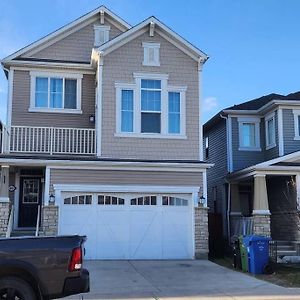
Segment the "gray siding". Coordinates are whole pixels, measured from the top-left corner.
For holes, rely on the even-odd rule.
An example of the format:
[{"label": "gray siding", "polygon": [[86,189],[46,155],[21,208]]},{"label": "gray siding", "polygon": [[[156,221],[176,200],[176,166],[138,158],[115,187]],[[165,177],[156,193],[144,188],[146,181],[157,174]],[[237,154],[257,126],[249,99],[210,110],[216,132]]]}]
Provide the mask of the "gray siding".
[{"label": "gray siding", "polygon": [[[102,152],[104,157],[136,158],[137,157],[147,159],[199,159],[199,119],[198,96],[199,95],[197,63],[177,48],[164,39],[156,33],[154,37],[149,37],[149,33],[147,32],[109,54],[104,58],[103,79],[103,121]],[[168,84],[184,86],[187,86],[186,99],[186,116],[187,139],[182,140],[170,139],[161,139],[113,137],[116,130],[116,92],[114,86],[115,82],[134,83],[133,72],[159,73],[168,74],[169,78]],[[143,57],[143,51],[142,42],[150,42],[160,42],[160,67],[151,67],[142,65]]]},{"label": "gray siding", "polygon": [[[265,156],[265,160],[270,160],[279,156],[279,150],[278,143],[279,145],[278,138],[278,113],[276,109],[275,114],[275,136],[276,146],[270,149],[266,150],[266,134],[264,133],[263,138],[264,142]],[[265,120],[264,118],[262,123],[263,127],[263,132],[266,132],[265,131]]]},{"label": "gray siding", "polygon": [[288,154],[300,150],[300,140],[294,140],[295,135],[294,122],[294,117],[293,110],[291,109],[283,109],[283,130],[284,150],[284,154]]},{"label": "gray siding", "polygon": [[105,170],[86,170],[56,169],[51,169],[50,176],[50,185],[53,190],[53,184],[90,184],[99,185],[103,184],[114,185],[143,185],[164,186],[162,185],[171,186],[187,186],[202,187],[202,173],[198,172],[186,172],[182,173],[170,172],[140,171],[127,171]]},{"label": "gray siding", "polygon": [[233,163],[233,170],[236,171],[250,166],[264,161],[265,159],[264,157],[264,153],[263,149],[265,148],[264,136],[265,134],[264,130],[263,119],[261,119],[260,126],[260,138],[262,151],[240,151],[239,148],[239,129],[238,120],[235,116],[233,119],[232,117],[232,141]]},{"label": "gray siding", "polygon": [[[223,120],[213,128],[204,134],[204,138],[208,137],[209,143],[209,156],[205,161],[209,163],[213,163],[215,165],[213,167],[207,170],[208,188],[208,205],[211,209],[213,211],[221,213],[224,201],[226,204],[225,193],[225,183],[224,178],[227,174],[227,162],[226,125],[225,120]],[[217,198],[215,199],[217,203],[214,203],[214,188],[216,188],[216,194]]]},{"label": "gray siding", "polygon": [[89,122],[89,115],[94,114],[95,112],[95,75],[84,75],[82,81],[82,114],[74,114],[52,113],[30,112],[28,111],[30,104],[30,76],[29,71],[14,71],[13,92],[12,119],[12,125],[19,126],[47,126],[77,128],[92,128],[95,126]]},{"label": "gray siding", "polygon": [[[89,63],[91,57],[92,49],[94,46],[94,25],[99,24],[99,21],[95,21],[94,23],[88,25],[77,31],[73,33],[61,40],[34,54],[29,57],[34,58],[46,59],[59,60],[74,61],[85,62]],[[110,39],[114,38],[122,32],[113,25],[106,19],[104,25],[110,25]],[[27,57],[29,56],[24,53],[23,57]]]}]

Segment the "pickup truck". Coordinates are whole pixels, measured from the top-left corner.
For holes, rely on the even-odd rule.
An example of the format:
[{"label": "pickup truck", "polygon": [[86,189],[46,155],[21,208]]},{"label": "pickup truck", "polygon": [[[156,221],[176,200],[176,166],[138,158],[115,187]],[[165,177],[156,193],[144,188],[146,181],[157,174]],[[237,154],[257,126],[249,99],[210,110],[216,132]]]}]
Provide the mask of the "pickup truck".
[{"label": "pickup truck", "polygon": [[17,299],[26,300],[43,300],[61,298],[70,295],[89,292],[89,272],[82,267],[84,252],[84,244],[86,237],[76,235],[72,236],[42,237],[20,237],[4,239],[0,239],[0,299],[13,300]]}]

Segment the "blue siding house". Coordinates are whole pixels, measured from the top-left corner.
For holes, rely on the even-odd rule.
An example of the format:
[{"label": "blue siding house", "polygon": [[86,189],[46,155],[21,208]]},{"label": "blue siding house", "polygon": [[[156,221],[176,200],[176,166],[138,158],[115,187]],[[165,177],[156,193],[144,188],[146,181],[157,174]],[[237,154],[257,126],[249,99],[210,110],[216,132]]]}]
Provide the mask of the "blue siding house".
[{"label": "blue siding house", "polygon": [[251,233],[271,236],[274,240],[300,241],[300,92],[287,95],[271,94],[224,109],[217,114],[204,125],[204,149],[205,161],[216,164],[208,172],[208,202],[211,213],[223,214],[223,236],[230,241],[235,236],[245,233]]}]

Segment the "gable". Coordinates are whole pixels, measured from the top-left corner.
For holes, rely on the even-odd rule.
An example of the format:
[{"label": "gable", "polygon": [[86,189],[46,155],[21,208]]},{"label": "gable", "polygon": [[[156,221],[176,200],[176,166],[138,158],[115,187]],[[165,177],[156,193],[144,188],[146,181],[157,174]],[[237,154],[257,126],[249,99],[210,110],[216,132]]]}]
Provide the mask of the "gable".
[{"label": "gable", "polygon": [[[82,62],[89,63],[90,61],[92,50],[94,46],[94,25],[100,25],[100,21],[96,20],[75,32],[60,40],[52,44],[47,46],[41,50],[37,52],[33,52],[33,51],[25,53],[20,57],[24,58],[45,59],[52,60],[68,61],[77,62]],[[109,38],[112,39],[123,32],[105,18],[105,22],[101,25],[110,26]]]}]

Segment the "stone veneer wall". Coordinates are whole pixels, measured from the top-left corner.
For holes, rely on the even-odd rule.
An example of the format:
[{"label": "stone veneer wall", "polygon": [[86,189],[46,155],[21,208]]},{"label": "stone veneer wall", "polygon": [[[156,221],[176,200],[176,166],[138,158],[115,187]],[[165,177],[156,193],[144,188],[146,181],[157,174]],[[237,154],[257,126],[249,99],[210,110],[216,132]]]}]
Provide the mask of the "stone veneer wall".
[{"label": "stone veneer wall", "polygon": [[258,235],[266,236],[270,237],[271,235],[271,226],[270,215],[254,215],[252,216],[253,222],[253,234]]},{"label": "stone veneer wall", "polygon": [[46,236],[50,236],[57,235],[58,233],[58,206],[48,205],[50,206],[44,206],[42,209],[42,234]]},{"label": "stone veneer wall", "polygon": [[10,206],[9,202],[0,202],[0,237],[5,237],[6,235],[7,228],[9,219],[10,207]]},{"label": "stone veneer wall", "polygon": [[195,258],[198,259],[207,259],[208,257],[209,248],[208,241],[209,236],[208,229],[208,208],[202,207],[196,207],[195,210]]},{"label": "stone veneer wall", "polygon": [[300,212],[298,211],[289,211],[283,212],[285,211],[281,212],[272,212],[271,219],[271,234],[273,239],[278,240],[300,241]]}]

